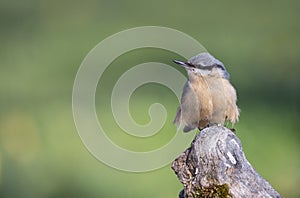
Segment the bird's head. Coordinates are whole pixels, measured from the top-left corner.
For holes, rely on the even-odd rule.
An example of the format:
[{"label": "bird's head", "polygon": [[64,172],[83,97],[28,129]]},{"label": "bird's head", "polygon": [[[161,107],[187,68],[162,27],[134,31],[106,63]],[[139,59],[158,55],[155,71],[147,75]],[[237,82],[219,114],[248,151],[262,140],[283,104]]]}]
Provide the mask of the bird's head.
[{"label": "bird's head", "polygon": [[221,77],[229,80],[230,76],[225,67],[223,63],[215,58],[207,52],[203,52],[189,59],[188,61],[184,62],[176,60],[172,61],[175,63],[182,66],[187,70],[189,77],[195,77],[200,75],[206,77],[206,76],[217,77]]}]

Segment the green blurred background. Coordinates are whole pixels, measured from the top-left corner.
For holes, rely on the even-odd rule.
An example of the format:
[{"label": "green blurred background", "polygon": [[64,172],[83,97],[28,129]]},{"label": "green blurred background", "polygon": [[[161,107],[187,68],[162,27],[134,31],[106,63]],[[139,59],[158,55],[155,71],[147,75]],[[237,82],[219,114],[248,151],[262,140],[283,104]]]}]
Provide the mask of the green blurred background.
[{"label": "green blurred background", "polygon": [[[253,1],[157,1],[127,1],[65,0],[57,1],[35,0],[0,0],[0,41],[1,79],[0,94],[0,197],[146,197],[177,197],[182,186],[169,166],[148,173],[128,173],[113,169],[96,160],[87,150],[81,142],[73,122],[71,101],[74,78],[83,58],[100,41],[113,34],[132,27],[149,25],[164,26],[180,30],[195,38],[226,65],[231,75],[231,80],[238,92],[241,120],[235,127],[241,140],[248,160],[263,177],[268,180],[277,191],[286,197],[300,197],[300,145],[299,141],[300,95],[299,83],[300,66],[300,2],[295,0]],[[145,49],[128,52],[116,59],[107,70],[104,78],[100,80],[105,85],[97,89],[97,112],[106,115],[102,121],[110,138],[120,146],[138,151],[158,148],[172,138],[176,132],[172,122],[178,103],[173,93],[165,87],[155,84],[146,84],[135,91],[130,104],[133,116],[138,123],[144,124],[149,121],[148,112],[149,105],[155,102],[163,103],[168,111],[168,118],[164,127],[160,133],[148,139],[134,138],[126,134],[115,124],[108,106],[111,89],[120,75],[131,67],[142,62],[155,61],[166,63],[178,68],[170,61],[180,56],[167,51],[156,49]]]}]

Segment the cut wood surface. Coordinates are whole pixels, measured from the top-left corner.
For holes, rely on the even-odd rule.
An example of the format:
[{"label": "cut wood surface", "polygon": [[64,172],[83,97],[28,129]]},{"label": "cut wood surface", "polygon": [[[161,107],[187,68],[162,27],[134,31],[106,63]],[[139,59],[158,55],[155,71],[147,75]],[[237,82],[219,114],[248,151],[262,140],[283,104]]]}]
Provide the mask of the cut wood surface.
[{"label": "cut wood surface", "polygon": [[196,136],[190,147],[185,151],[173,162],[172,167],[174,171],[185,188],[180,192],[179,197],[185,198],[200,197],[235,197],[233,198],[243,197],[247,198],[254,197],[281,197],[279,193],[263,178],[257,173],[245,157],[240,140],[238,138],[231,130],[221,126],[213,126],[204,129]]}]

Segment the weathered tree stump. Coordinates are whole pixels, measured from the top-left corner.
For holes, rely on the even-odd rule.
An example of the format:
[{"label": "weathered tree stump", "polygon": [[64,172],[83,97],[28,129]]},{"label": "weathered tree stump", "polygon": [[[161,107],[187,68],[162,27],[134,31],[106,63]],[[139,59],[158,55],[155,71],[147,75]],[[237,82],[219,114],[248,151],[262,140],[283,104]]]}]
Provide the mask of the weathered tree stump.
[{"label": "weathered tree stump", "polygon": [[185,186],[178,196],[181,198],[204,197],[232,197],[236,198],[243,197],[247,198],[254,197],[281,197],[279,193],[274,190],[268,182],[258,174],[250,164],[245,157],[240,140],[238,138],[234,133],[225,127],[216,126],[203,129],[195,138],[190,147],[184,152],[173,162],[172,167],[181,182]]}]

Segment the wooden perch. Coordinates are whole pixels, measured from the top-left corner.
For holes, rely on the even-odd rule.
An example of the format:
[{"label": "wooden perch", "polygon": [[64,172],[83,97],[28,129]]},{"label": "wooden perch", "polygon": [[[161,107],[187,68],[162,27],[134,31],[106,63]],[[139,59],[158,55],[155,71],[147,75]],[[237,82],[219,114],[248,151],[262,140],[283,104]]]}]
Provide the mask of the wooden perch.
[{"label": "wooden perch", "polygon": [[180,192],[179,197],[182,198],[207,197],[229,197],[238,198],[243,197],[247,198],[254,197],[281,197],[279,193],[274,190],[268,182],[258,174],[250,164],[245,157],[240,140],[238,138],[234,133],[225,127],[216,126],[203,129],[195,138],[190,147],[184,152],[173,162],[172,167],[181,182],[184,186],[184,189]]}]

